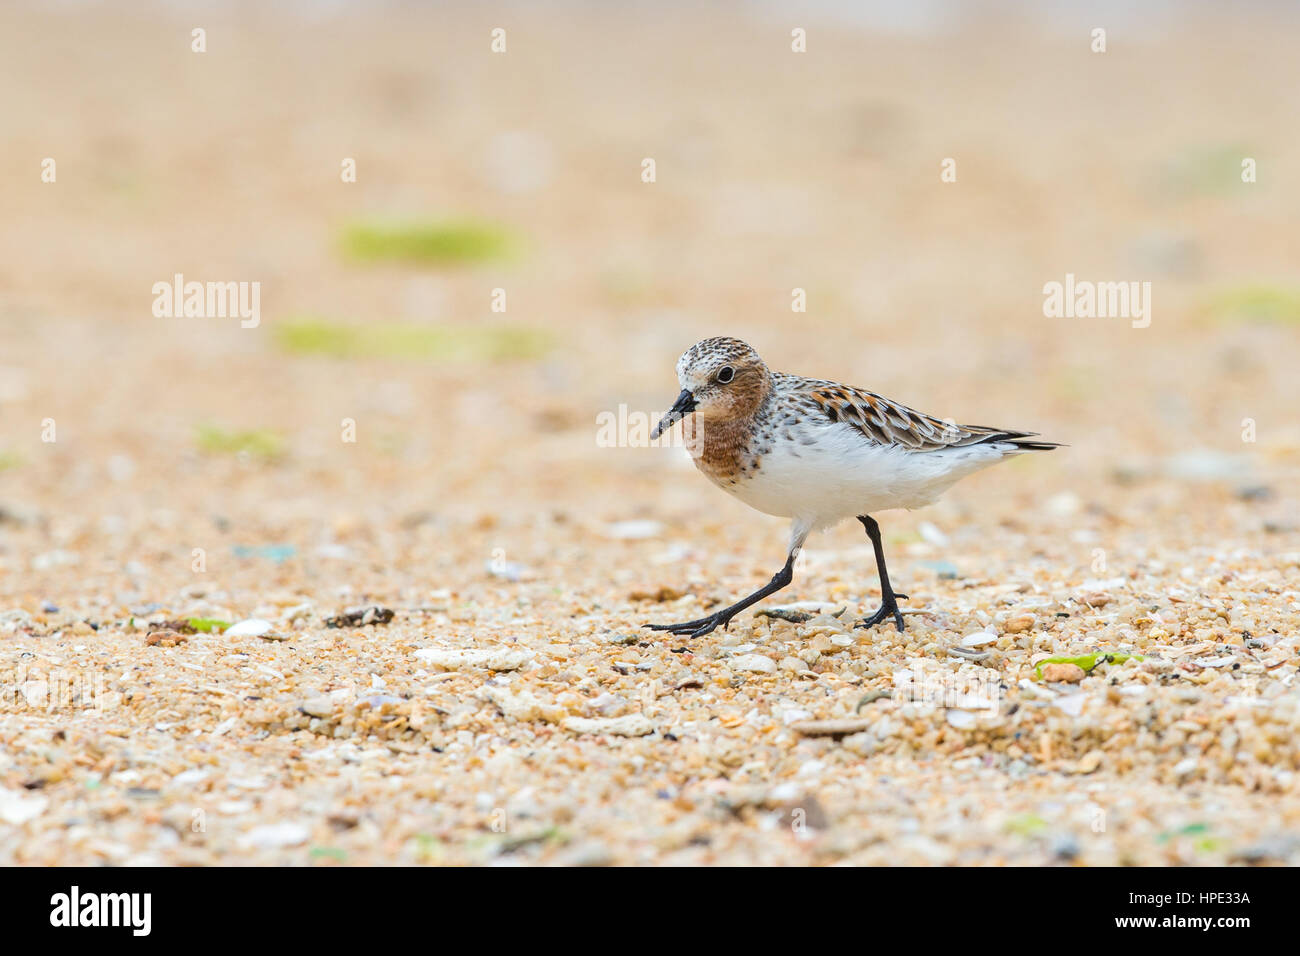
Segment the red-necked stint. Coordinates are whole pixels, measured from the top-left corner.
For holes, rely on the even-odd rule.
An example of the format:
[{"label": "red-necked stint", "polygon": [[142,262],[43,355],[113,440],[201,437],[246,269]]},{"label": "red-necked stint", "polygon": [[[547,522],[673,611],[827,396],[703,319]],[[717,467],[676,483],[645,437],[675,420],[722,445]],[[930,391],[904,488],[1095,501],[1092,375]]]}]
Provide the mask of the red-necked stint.
[{"label": "red-necked stint", "polygon": [[739,339],[719,337],[698,342],[680,357],[676,369],[682,392],[651,434],[652,440],[683,418],[686,441],[698,469],[717,486],[761,512],[792,519],[788,559],[768,584],[742,600],[707,617],[676,624],[647,626],[682,636],[698,637],[727,624],[737,613],[791,583],[795,560],[809,533],[855,516],[863,525],[874,549],[882,596],[881,608],[857,625],[868,628],[892,617],[900,633],[905,627],[896,599],[908,597],[891,589],[879,527],[870,514],[887,509],[915,509],[932,503],[957,480],[1012,455],[1060,447],[1034,438],[1035,433],[946,422],[860,388],[771,371],[751,347]]}]

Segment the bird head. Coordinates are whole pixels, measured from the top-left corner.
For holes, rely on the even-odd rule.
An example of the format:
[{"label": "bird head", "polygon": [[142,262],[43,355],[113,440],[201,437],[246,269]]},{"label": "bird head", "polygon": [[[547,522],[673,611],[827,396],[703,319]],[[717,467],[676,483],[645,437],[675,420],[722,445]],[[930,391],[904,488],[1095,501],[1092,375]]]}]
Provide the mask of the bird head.
[{"label": "bird head", "polygon": [[676,369],[681,390],[674,404],[652,431],[651,438],[655,438],[687,415],[694,413],[697,421],[714,422],[747,418],[755,413],[770,389],[770,372],[756,352],[746,343],[735,338],[717,337],[701,341],[686,351],[677,362]]}]

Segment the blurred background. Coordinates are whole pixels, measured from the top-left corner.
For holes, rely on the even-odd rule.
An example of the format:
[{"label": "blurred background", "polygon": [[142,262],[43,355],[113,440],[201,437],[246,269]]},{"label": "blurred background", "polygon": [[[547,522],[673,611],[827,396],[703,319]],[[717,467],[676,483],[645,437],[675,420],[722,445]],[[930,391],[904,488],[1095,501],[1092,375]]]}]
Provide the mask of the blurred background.
[{"label": "blurred background", "polygon": [[[0,862],[908,862],[1157,863],[1296,860],[1295,770],[1300,364],[1299,10],[1285,3],[108,3],[7,0],[0,11],[0,730]],[[865,386],[942,418],[1039,432],[1068,446],[972,477],[924,512],[880,514],[894,585],[910,594],[907,634],[842,627],[877,604],[872,551],[855,522],[814,537],[782,602],[828,602],[847,616],[803,626],[749,616],[697,642],[646,640],[640,623],[684,620],[755,589],[783,561],[787,523],[748,510],[697,475],[676,439],[650,447],[647,429],[678,392],[673,364],[694,341],[717,334],[745,338],[777,369]],[[1149,314],[1134,318],[1048,317],[1044,286],[1079,281],[1150,283]],[[186,282],[258,284],[257,319],[154,310],[157,294],[179,275]],[[912,705],[904,692],[924,666],[941,682],[978,670],[1006,707],[992,717]],[[1149,656],[1045,688],[1037,663],[1115,651]],[[333,628],[338,611],[365,603],[396,612],[386,626]],[[871,729],[840,740],[801,723],[843,719]],[[111,698],[103,714],[86,704],[91,684]]]},{"label": "blurred background", "polygon": [[[558,611],[643,582],[768,574],[780,561],[785,524],[750,513],[695,475],[680,448],[604,447],[596,440],[601,413],[653,416],[675,396],[674,360],[700,337],[742,336],[777,368],[862,385],[943,417],[1038,431],[1071,447],[972,480],[927,514],[887,516],[886,533],[926,551],[917,523],[1051,533],[1092,521],[1070,553],[1085,574],[1094,546],[1128,516],[1131,551],[1150,541],[1183,549],[1236,534],[1249,549],[1294,551],[1300,298],[1298,14],[1287,4],[920,3],[550,4],[359,3],[61,3],[6,3],[0,13],[0,76],[5,146],[0,156],[0,595],[17,607],[45,600],[104,611],[170,600],[193,581],[191,551],[206,551],[209,597],[246,610],[274,596],[365,594],[415,604],[442,588],[491,604],[520,600]],[[155,317],[153,285],[180,274],[190,281],[260,282],[260,324],[244,329],[237,318]],[[1065,278],[1152,283],[1151,320],[1044,317],[1043,286]],[[861,548],[860,533],[845,526],[810,547]],[[974,574],[980,559],[960,542],[952,561]],[[791,312],[792,289],[806,291],[806,313]],[[1242,159],[1256,160],[1257,182],[1242,182]],[[794,29],[806,30],[806,53],[791,51]]]}]

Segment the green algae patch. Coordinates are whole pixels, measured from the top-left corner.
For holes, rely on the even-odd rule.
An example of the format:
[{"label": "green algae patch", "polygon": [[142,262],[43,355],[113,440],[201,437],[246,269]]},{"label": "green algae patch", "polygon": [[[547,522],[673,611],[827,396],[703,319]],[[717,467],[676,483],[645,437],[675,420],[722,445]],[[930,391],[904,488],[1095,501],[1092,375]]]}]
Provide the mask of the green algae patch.
[{"label": "green algae patch", "polygon": [[341,233],[340,248],[346,259],[363,263],[391,262],[420,265],[459,265],[498,261],[512,257],[517,251],[518,243],[506,229],[494,224],[463,220],[442,222],[365,222],[348,225]]},{"label": "green algae patch", "polygon": [[1141,656],[1118,653],[1098,653],[1075,656],[1060,656],[1043,659],[1035,664],[1035,680],[1042,680],[1042,668],[1049,664],[1075,664],[1089,674],[1099,664],[1103,663],[1121,665],[1130,659],[1143,660]]},{"label": "green algae patch", "polygon": [[282,350],[297,355],[352,359],[375,358],[433,361],[496,361],[540,358],[552,347],[552,336],[543,330],[521,326],[459,326],[404,323],[346,324],[315,317],[300,317],[279,322],[274,325],[274,340]]},{"label": "green algae patch", "polygon": [[211,454],[247,455],[253,458],[268,461],[278,458],[283,454],[284,446],[283,438],[277,433],[268,429],[228,430],[212,425],[201,425],[197,427],[196,442],[201,451]]}]

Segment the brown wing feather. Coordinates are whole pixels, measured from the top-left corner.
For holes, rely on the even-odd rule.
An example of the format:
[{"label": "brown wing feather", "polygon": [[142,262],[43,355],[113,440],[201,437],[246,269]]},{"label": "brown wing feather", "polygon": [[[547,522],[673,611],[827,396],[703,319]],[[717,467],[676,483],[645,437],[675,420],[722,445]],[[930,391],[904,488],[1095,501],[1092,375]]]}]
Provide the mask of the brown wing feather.
[{"label": "brown wing feather", "polygon": [[830,382],[809,382],[808,397],[833,421],[845,422],[855,427],[873,442],[885,445],[896,445],[923,452],[995,441],[1006,441],[1030,450],[1056,447],[1050,442],[1023,441],[1037,434],[980,426],[955,424],[918,411],[866,390]]}]

